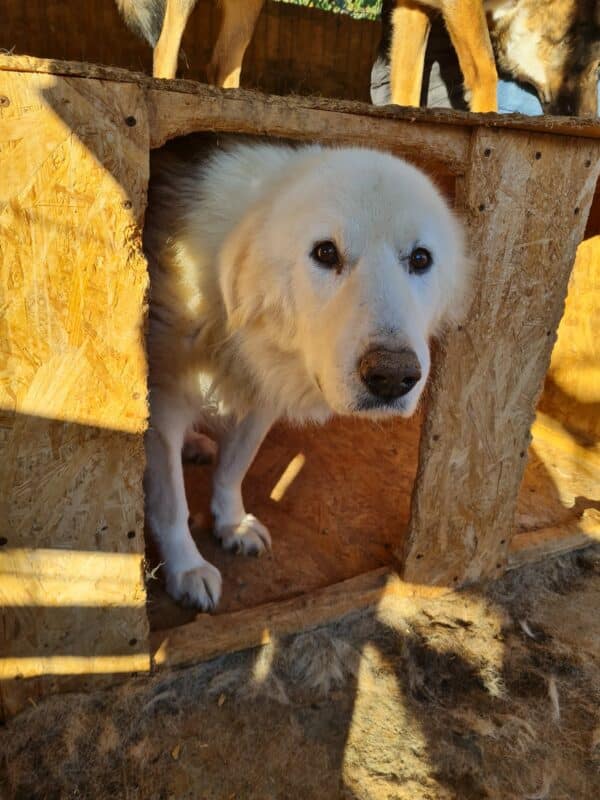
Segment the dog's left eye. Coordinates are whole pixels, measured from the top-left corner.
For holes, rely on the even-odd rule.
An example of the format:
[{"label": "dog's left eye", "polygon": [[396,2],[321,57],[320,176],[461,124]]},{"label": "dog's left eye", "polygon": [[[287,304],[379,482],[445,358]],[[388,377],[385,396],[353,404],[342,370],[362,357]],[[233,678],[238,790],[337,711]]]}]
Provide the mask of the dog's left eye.
[{"label": "dog's left eye", "polygon": [[335,244],[331,241],[324,241],[316,244],[311,252],[311,257],[320,265],[327,268],[339,269],[341,266],[341,259]]},{"label": "dog's left eye", "polygon": [[427,271],[431,267],[433,260],[431,253],[425,248],[421,247],[416,247],[411,253],[408,260],[410,272],[419,274]]}]

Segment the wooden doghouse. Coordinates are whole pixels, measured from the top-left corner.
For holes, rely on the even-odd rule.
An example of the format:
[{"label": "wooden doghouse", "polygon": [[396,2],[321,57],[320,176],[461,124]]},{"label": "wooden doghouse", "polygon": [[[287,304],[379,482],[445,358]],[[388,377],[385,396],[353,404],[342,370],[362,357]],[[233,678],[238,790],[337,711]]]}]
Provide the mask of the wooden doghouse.
[{"label": "wooden doghouse", "polygon": [[[1,359],[0,408],[0,697],[6,714],[42,693],[111,676],[188,663],[267,641],[270,635],[313,626],[375,601],[385,592],[436,593],[502,573],[509,566],[583,544],[600,535],[598,365],[598,239],[583,246],[572,283],[569,307],[551,365],[551,382],[532,425],[554,345],[577,247],[583,238],[600,168],[600,124],[585,121],[375,108],[348,102],[273,97],[244,91],[226,93],[187,81],[158,81],[123,70],[0,55],[0,347]],[[427,169],[449,194],[466,223],[477,276],[475,297],[467,320],[438,349],[423,418],[378,427],[346,421],[301,432],[277,428],[265,443],[245,484],[247,505],[273,529],[274,554],[254,562],[211,550],[203,510],[209,473],[196,466],[187,472],[190,505],[198,520],[201,551],[224,571],[224,602],[216,616],[184,617],[157,592],[146,608],[142,483],[147,406],[144,343],[147,273],[140,247],[151,151],[174,137],[201,130],[236,132],[301,140],[375,146],[405,156]]]}]

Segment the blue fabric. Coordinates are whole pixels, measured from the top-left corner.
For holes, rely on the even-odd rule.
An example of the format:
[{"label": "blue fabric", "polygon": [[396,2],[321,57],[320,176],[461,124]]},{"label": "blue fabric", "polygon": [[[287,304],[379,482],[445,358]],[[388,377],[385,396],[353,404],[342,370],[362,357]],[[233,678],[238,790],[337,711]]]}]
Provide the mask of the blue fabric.
[{"label": "blue fabric", "polygon": [[[500,80],[498,84],[498,89],[497,96],[499,113],[520,113],[533,116],[542,115],[543,111],[537,95],[532,91],[526,89],[511,81]],[[598,115],[600,118],[600,81],[598,84]]]},{"label": "blue fabric", "polygon": [[497,94],[499,113],[520,113],[535,116],[543,114],[543,110],[538,98],[535,93],[522,87],[518,84],[511,81],[499,80]]}]

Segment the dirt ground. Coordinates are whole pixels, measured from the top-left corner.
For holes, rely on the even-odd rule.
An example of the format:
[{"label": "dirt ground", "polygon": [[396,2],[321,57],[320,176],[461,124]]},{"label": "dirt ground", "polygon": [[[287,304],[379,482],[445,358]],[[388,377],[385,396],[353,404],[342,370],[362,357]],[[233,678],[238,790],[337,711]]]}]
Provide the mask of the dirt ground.
[{"label": "dirt ground", "polygon": [[335,625],[277,642],[273,645],[157,677],[138,679],[103,693],[55,696],[20,714],[0,730],[0,798],[26,800],[65,798],[156,800],[447,800],[595,800],[600,794],[600,556],[598,548],[512,573],[483,591],[466,591],[432,601],[388,600],[373,613],[351,616]]}]

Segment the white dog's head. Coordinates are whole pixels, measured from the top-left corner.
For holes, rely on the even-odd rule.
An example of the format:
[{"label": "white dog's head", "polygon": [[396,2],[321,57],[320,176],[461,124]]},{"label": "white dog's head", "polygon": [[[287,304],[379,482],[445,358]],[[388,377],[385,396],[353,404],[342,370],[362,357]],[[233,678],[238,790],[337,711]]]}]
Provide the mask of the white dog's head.
[{"label": "white dog's head", "polygon": [[[245,356],[264,362],[266,352],[291,354],[301,366],[306,387],[336,413],[375,416],[394,414],[409,417],[416,408],[430,370],[429,340],[446,321],[457,320],[463,311],[469,282],[461,229],[439,193],[420,171],[392,155],[364,149],[332,149],[310,148],[296,153],[278,171],[278,175],[228,238],[222,250],[220,280],[230,328],[243,331]],[[292,380],[282,358],[281,385],[270,390],[284,393]],[[268,371],[270,381],[277,372],[276,365]]]}]

